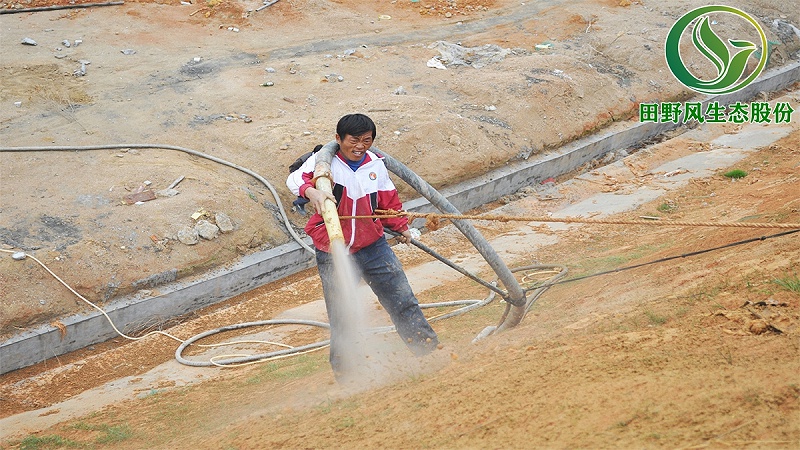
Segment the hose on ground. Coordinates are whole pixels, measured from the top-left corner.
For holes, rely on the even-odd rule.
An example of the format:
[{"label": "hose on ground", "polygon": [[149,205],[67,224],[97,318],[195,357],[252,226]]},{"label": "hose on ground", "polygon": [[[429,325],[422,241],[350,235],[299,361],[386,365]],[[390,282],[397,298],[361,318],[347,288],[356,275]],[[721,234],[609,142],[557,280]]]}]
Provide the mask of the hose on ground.
[{"label": "hose on ground", "polygon": [[[175,352],[175,359],[181,364],[198,367],[233,367],[257,363],[305,354],[325,348],[330,345],[330,339],[323,340],[301,346],[288,348],[260,354],[230,354],[214,356],[207,361],[190,360],[183,356],[183,352],[191,345],[204,338],[227,331],[238,330],[251,327],[273,325],[302,325],[329,329],[330,325],[324,322],[294,319],[275,319],[231,325],[203,332],[192,337],[182,342]],[[464,305],[460,308],[444,314],[428,318],[429,322],[447,319],[487,305],[495,298],[495,293],[491,292],[484,300],[464,300],[424,304],[420,304],[421,309],[457,306]],[[375,334],[388,333],[395,330],[394,325],[369,329],[366,333]],[[248,341],[236,341],[228,344],[244,343]]]}]

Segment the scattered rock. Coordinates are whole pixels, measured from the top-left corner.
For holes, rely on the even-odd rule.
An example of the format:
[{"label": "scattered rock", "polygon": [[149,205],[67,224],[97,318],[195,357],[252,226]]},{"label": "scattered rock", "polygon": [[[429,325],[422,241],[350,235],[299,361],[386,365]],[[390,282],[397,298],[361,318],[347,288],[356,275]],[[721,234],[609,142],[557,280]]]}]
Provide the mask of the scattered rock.
[{"label": "scattered rock", "polygon": [[393,95],[407,95],[407,91],[405,90],[403,86],[399,86],[393,93],[395,94]]},{"label": "scattered rock", "polygon": [[207,240],[211,240],[217,237],[220,230],[217,226],[206,220],[201,220],[197,222],[194,228],[199,236]]},{"label": "scattered rock", "polygon": [[230,217],[226,214],[218,211],[215,215],[215,221],[217,226],[222,233],[226,233],[234,230],[232,219],[231,221]]},{"label": "scattered rock", "polygon": [[125,55],[132,55],[136,53],[136,50],[130,49],[124,49],[120,51]]},{"label": "scattered rock", "polygon": [[454,146],[459,147],[461,144],[461,138],[457,135],[454,134],[449,137],[449,143]]},{"label": "scattered rock", "polygon": [[26,37],[22,39],[21,43],[24,45],[36,46],[38,45],[36,41],[30,38]]},{"label": "scattered rock", "polygon": [[322,82],[331,82],[331,83],[339,81],[340,82],[344,80],[344,77],[335,73],[331,73],[331,74],[326,75]]},{"label": "scattered rock", "polygon": [[76,76],[85,76],[86,74],[86,63],[82,62],[81,63],[80,67],[73,72],[73,75]]},{"label": "scattered rock", "polygon": [[[467,65],[476,68],[480,68],[490,64],[501,62],[508,55],[512,53],[511,49],[506,49],[494,44],[488,44],[478,47],[464,47],[458,44],[449,43],[444,41],[438,41],[428,47],[438,50],[440,54],[437,59],[441,64],[454,66],[463,65]],[[427,63],[430,67],[431,60]]]},{"label": "scattered rock", "polygon": [[429,60],[426,62],[427,67],[434,68],[442,70],[446,70],[447,69],[445,65],[437,58],[439,57],[434,57]]},{"label": "scattered rock", "polygon": [[156,192],[156,196],[159,197],[173,197],[179,194],[179,191],[173,188],[167,188],[169,189],[164,189]]},{"label": "scattered rock", "polygon": [[182,243],[186,245],[193,245],[197,244],[199,240],[198,238],[199,234],[195,229],[187,226],[178,231],[177,235],[177,239]]},{"label": "scattered rock", "polygon": [[769,324],[765,320],[761,319],[757,319],[750,322],[748,326],[748,331],[753,334],[758,335],[765,333],[769,330]]}]

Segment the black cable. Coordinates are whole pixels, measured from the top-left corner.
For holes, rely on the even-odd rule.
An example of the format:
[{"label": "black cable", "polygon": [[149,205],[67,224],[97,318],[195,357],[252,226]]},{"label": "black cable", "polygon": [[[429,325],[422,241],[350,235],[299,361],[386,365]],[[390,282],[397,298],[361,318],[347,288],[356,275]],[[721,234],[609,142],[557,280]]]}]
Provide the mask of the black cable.
[{"label": "black cable", "polygon": [[710,252],[740,245],[757,241],[764,241],[764,240],[800,232],[800,229],[796,229],[778,233],[771,235],[748,239],[712,248],[671,256],[648,262],[591,274],[551,283],[543,285],[553,285],[567,283],[607,274],[620,272],[653,264],[669,261],[675,259],[688,257]]},{"label": "black cable", "polygon": [[[490,290],[498,294],[506,300],[508,299],[508,293],[495,285],[482,279],[463,268],[453,263],[424,244],[414,238],[410,239],[410,243],[424,251],[446,265],[480,284]],[[396,237],[402,235],[384,226],[384,231],[391,235]]]}]

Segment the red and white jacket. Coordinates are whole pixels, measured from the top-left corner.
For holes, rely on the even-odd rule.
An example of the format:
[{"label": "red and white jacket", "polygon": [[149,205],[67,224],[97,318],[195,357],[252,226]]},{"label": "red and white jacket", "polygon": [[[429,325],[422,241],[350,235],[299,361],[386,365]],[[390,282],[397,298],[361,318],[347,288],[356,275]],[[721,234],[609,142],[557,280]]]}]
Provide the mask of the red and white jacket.
[{"label": "red and white jacket", "polygon": [[[396,188],[390,178],[381,156],[368,150],[364,160],[354,172],[337,152],[331,162],[331,173],[333,181],[333,193],[337,201],[337,211],[340,216],[357,216],[372,215],[374,210],[379,209],[401,210],[402,206]],[[408,229],[408,219],[403,217],[380,219],[341,219],[341,224],[344,237],[350,252],[353,253],[377,241],[384,233],[383,226],[400,233]],[[307,188],[314,187],[312,180],[317,153],[311,155],[299,169],[289,175],[286,185],[296,195],[303,197]],[[330,252],[330,242],[322,216],[316,212],[309,220],[304,231],[311,237],[316,248],[326,252]]]}]

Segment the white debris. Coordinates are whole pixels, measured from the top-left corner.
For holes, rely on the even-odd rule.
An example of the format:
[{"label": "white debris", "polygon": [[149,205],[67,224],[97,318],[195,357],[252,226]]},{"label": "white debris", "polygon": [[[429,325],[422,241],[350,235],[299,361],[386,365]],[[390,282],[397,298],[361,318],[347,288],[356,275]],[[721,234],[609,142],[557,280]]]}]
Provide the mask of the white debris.
[{"label": "white debris", "polygon": [[429,60],[426,62],[427,67],[438,69],[445,70],[447,69],[438,58],[439,57],[434,57]]}]

